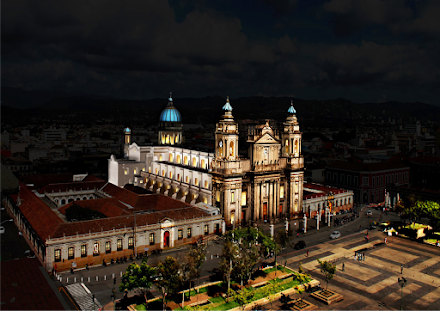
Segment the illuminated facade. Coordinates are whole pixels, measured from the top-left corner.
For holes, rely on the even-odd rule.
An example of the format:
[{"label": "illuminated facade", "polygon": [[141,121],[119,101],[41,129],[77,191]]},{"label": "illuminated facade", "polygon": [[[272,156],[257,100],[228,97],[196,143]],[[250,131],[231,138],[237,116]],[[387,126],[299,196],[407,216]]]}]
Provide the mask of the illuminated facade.
[{"label": "illuminated facade", "polygon": [[[243,224],[252,221],[271,221],[299,216],[302,212],[304,172],[304,162],[301,152],[301,134],[293,103],[288,110],[288,115],[280,130],[272,128],[267,122],[248,132],[249,159],[240,158],[238,154],[239,135],[238,126],[233,117],[231,105],[228,98],[223,108],[225,112],[216,126],[214,154],[171,146],[176,143],[176,137],[182,142],[180,114],[173,114],[174,108],[170,95],[167,108],[161,113],[159,131],[159,146],[139,146],[134,143],[127,147],[127,159],[116,159],[113,155],[109,160],[109,182],[121,187],[128,183],[143,187],[151,191],[169,196],[192,204],[200,202],[216,206],[220,209],[227,225]],[[176,129],[176,124],[180,125],[180,132],[164,129]]]},{"label": "illuminated facade", "polygon": [[159,145],[181,145],[183,140],[182,131],[182,120],[180,112],[173,106],[172,92],[168,99],[168,104],[166,108],[161,113],[159,121],[158,140]]}]

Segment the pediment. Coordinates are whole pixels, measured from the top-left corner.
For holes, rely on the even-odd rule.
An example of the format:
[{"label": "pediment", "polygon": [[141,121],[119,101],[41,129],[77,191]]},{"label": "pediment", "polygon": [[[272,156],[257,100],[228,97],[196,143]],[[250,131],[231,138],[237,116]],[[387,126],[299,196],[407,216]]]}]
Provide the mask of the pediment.
[{"label": "pediment", "polygon": [[260,137],[255,143],[256,144],[279,144],[280,142],[278,140],[268,133],[266,133]]},{"label": "pediment", "polygon": [[164,217],[164,218],[160,220],[161,226],[161,227],[165,227],[174,225],[174,220],[170,218],[166,217]]}]

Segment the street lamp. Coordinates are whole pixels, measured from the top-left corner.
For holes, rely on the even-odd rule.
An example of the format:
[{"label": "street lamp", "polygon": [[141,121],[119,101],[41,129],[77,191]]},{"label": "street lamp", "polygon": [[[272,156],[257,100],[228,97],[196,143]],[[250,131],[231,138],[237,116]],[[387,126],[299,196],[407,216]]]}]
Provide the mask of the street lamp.
[{"label": "street lamp", "polygon": [[403,277],[400,278],[398,278],[398,282],[401,288],[401,306],[400,310],[404,310],[402,308],[402,296],[403,286],[404,288],[407,282],[407,280]]},{"label": "street lamp", "polygon": [[0,225],[6,222],[10,222],[14,220],[12,218],[1,222]]}]

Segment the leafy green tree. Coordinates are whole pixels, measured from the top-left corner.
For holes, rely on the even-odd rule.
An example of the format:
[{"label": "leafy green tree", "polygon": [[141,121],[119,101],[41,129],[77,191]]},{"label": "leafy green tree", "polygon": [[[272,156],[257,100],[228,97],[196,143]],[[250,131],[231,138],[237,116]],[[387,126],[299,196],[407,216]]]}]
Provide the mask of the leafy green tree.
[{"label": "leafy green tree", "polygon": [[244,281],[247,283],[251,277],[254,270],[254,266],[258,263],[260,256],[260,250],[258,246],[250,242],[246,243],[246,242],[238,245],[239,251],[238,255],[235,259],[236,262],[234,266],[233,273],[234,276],[241,281],[242,286]]},{"label": "leafy green tree", "polygon": [[229,299],[229,295],[231,287],[230,286],[232,273],[236,259],[235,259],[238,255],[238,246],[230,240],[226,240],[223,247],[222,252],[220,263],[220,270],[223,274],[223,275],[226,280],[228,285],[227,294],[227,302]]},{"label": "leafy green tree", "polygon": [[298,273],[297,275],[296,273],[296,278],[300,284],[300,286],[298,286],[297,290],[300,295],[300,298],[302,302],[303,296],[304,295],[302,295],[305,290],[305,284],[308,283],[309,279],[308,280],[309,275],[307,274],[302,273]]},{"label": "leafy green tree", "polygon": [[190,275],[190,281],[196,277],[199,282],[200,272],[201,274],[201,269],[206,259],[206,246],[205,244],[201,244],[194,248],[188,251],[187,257],[191,258],[189,262],[193,263],[194,268],[189,271],[193,272]]},{"label": "leafy green tree", "polygon": [[146,262],[142,262],[140,266],[135,262],[134,262],[128,266],[125,273],[123,273],[122,277],[122,281],[119,286],[119,290],[122,292],[125,290],[136,290],[140,294],[144,296],[146,303],[148,302],[147,294],[153,283],[153,279],[156,272],[156,268],[149,266]]},{"label": "leafy green tree", "polygon": [[305,272],[304,271],[302,267],[302,262],[299,262],[298,272],[301,274]]},{"label": "leafy green tree", "polygon": [[245,287],[240,290],[235,292],[233,298],[234,296],[234,300],[240,305],[242,311],[244,311],[245,308],[248,303],[250,303],[255,293],[253,289],[254,288],[245,288]]},{"label": "leafy green tree", "polygon": [[329,281],[333,278],[336,272],[336,265],[329,263],[331,262],[323,261],[322,261],[318,259],[317,260],[320,265],[321,272],[323,273],[326,279],[327,285],[326,284],[326,289],[327,291]]},{"label": "leafy green tree", "polygon": [[279,291],[279,286],[275,283],[267,283],[269,284],[264,287],[264,293],[267,297],[271,305],[271,310],[273,310],[273,302],[275,299],[275,293]]},{"label": "leafy green tree", "polygon": [[420,200],[415,202],[415,208],[419,210],[420,211],[420,215],[421,217],[425,217],[429,219],[429,224],[435,229],[440,229],[440,204],[436,202],[432,201],[420,201]]},{"label": "leafy green tree", "polygon": [[166,309],[166,295],[174,293],[178,289],[181,282],[181,267],[177,259],[168,255],[163,261],[159,261],[157,268],[157,272],[159,279],[157,282],[158,287],[161,289],[163,302],[164,310]]}]

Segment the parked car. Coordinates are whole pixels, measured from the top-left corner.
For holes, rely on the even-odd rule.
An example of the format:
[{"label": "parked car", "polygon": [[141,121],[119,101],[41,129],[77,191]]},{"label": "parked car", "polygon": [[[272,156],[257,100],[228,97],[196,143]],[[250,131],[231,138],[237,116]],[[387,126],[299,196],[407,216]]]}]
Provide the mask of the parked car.
[{"label": "parked car", "polygon": [[0,234],[6,233],[5,232],[5,228],[2,226],[0,226]]},{"label": "parked car", "polygon": [[28,258],[35,258],[35,253],[31,250],[26,250],[24,253],[24,255]]},{"label": "parked car", "polygon": [[303,249],[306,247],[306,243],[302,240],[299,241],[295,244],[294,249],[298,250]]},{"label": "parked car", "polygon": [[341,235],[342,234],[338,231],[334,231],[330,234],[330,238],[332,239],[336,239],[340,237]]},{"label": "parked car", "polygon": [[371,210],[367,210],[366,215],[367,216],[372,216],[372,211]]}]

